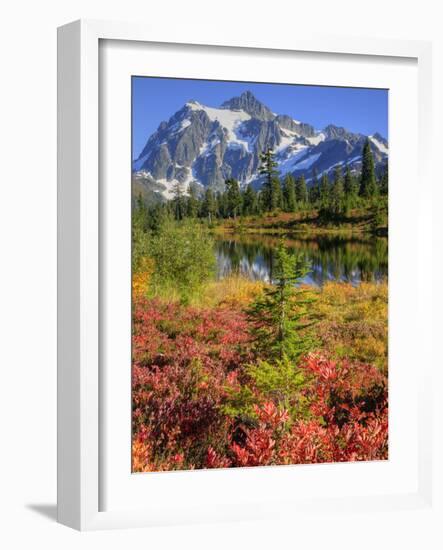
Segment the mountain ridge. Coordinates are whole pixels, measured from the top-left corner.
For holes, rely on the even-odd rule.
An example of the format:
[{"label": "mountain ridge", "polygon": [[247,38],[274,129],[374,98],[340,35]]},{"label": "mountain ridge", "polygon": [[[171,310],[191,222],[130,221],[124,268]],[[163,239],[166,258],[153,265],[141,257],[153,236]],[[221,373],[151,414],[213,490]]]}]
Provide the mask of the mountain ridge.
[{"label": "mountain ridge", "polygon": [[138,185],[162,195],[166,199],[172,198],[175,187],[179,184],[185,193],[193,185],[197,190],[209,187],[222,192],[226,178],[236,178],[242,187],[251,184],[258,189],[262,183],[258,172],[261,151],[270,148],[274,151],[278,169],[283,177],[287,172],[297,177],[303,175],[309,182],[315,169],[319,176],[325,172],[329,173],[337,165],[350,165],[352,170],[358,171],[361,163],[361,153],[365,140],[369,137],[376,167],[379,171],[388,159],[388,142],[378,132],[370,136],[351,132],[342,127],[331,124],[319,131],[310,124],[296,120],[289,115],[274,113],[248,90],[224,102],[218,107],[210,107],[193,100],[189,101],[166,121],[161,122],[157,130],[148,139],[138,158],[133,161],[134,179]]}]

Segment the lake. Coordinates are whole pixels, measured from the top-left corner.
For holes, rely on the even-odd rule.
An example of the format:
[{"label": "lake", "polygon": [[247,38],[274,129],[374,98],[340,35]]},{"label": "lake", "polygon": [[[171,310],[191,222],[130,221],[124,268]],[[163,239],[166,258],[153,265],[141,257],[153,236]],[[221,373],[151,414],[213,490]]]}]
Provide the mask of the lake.
[{"label": "lake", "polygon": [[[310,271],[304,279],[304,283],[319,286],[328,281],[344,281],[357,284],[363,281],[381,281],[386,279],[388,274],[388,239],[384,237],[374,237],[365,239],[323,236],[310,236],[302,237],[298,236],[286,236],[285,241],[287,248],[294,253],[300,254],[310,263]],[[219,279],[234,274],[240,274],[254,280],[271,281],[276,249],[280,239],[261,235],[249,235],[244,237],[225,237],[216,241],[217,275]]]}]

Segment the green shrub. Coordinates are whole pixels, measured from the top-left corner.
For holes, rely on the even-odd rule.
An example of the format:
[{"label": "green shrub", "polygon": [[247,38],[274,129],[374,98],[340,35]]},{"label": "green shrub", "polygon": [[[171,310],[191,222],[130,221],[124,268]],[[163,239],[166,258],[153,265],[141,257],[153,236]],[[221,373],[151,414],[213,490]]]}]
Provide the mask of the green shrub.
[{"label": "green shrub", "polygon": [[306,387],[307,381],[303,371],[285,356],[282,360],[277,360],[273,363],[260,360],[255,364],[247,366],[247,373],[253,381],[255,387],[268,401],[270,400],[276,403],[282,408],[288,411],[290,415],[293,419],[307,418],[308,414],[308,409],[307,402],[303,395],[302,389]]},{"label": "green shrub", "polygon": [[214,243],[207,229],[202,224],[190,219],[177,222],[168,220],[163,223],[155,235],[151,235],[148,247],[149,255],[154,261],[154,270],[151,283],[151,293],[169,297],[178,296],[185,304],[202,284],[213,276],[215,266]]}]

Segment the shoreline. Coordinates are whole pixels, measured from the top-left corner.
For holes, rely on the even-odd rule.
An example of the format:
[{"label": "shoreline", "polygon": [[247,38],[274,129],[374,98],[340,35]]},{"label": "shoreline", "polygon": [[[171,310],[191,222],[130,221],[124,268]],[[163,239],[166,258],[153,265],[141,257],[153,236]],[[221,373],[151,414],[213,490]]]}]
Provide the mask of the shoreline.
[{"label": "shoreline", "polygon": [[213,225],[210,231],[217,235],[249,234],[262,235],[308,235],[314,238],[320,236],[338,236],[356,238],[388,237],[388,225],[384,224],[376,227],[373,226],[371,217],[364,213],[359,212],[341,220],[324,223],[316,216],[307,218],[303,218],[298,215],[283,213],[255,218],[251,217],[240,217],[236,219],[228,219]]}]

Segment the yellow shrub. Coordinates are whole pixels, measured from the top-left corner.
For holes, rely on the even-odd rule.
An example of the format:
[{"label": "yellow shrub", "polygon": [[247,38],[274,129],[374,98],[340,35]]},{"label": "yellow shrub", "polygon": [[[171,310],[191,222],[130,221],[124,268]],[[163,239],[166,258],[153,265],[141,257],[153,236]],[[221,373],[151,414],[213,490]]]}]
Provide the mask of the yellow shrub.
[{"label": "yellow shrub", "polygon": [[153,263],[152,259],[147,257],[143,257],[140,261],[140,267],[138,271],[132,274],[132,294],[134,299],[147,293],[149,286],[149,281],[153,271]]}]

